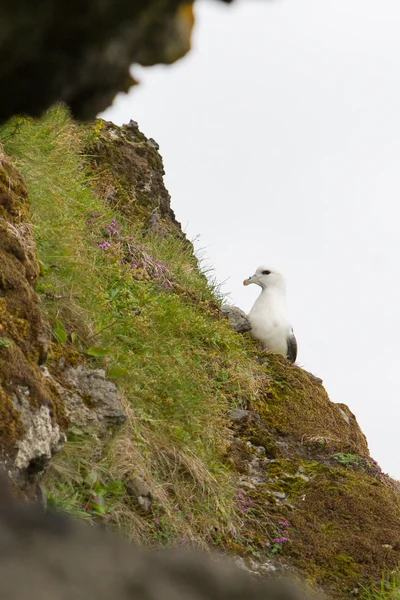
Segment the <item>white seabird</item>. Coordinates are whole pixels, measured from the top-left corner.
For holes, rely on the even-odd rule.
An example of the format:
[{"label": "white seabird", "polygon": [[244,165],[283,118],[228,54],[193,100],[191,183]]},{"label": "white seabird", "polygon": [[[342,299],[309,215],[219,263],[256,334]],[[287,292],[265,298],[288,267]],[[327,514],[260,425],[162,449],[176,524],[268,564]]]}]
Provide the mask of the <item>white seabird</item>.
[{"label": "white seabird", "polygon": [[291,362],[295,362],[297,355],[297,342],[287,314],[286,301],[286,287],[284,278],[278,271],[261,265],[253,275],[244,281],[245,286],[253,283],[259,285],[262,289],[261,293],[256,300],[248,316],[252,327],[250,334],[256,339],[260,341],[264,349],[286,356]]}]

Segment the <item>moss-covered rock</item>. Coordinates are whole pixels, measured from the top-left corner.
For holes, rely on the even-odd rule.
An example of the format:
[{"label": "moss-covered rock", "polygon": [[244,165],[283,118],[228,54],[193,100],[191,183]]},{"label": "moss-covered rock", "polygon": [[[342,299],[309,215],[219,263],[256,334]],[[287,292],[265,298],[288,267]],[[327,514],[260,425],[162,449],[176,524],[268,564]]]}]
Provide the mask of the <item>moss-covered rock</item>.
[{"label": "moss-covered rock", "polygon": [[331,454],[335,450],[348,451],[363,455],[369,455],[366,439],[359,427],[354,416],[345,405],[338,405],[330,401],[320,379],[295,365],[289,365],[285,358],[278,355],[269,355],[263,360],[267,379],[265,393],[261,396],[255,406],[261,417],[264,424],[272,427],[283,443],[286,439],[288,446],[295,444],[297,453],[299,444],[313,451]]},{"label": "moss-covered rock", "polygon": [[90,159],[90,169],[94,179],[95,191],[113,207],[150,231],[159,233],[166,232],[173,233],[181,238],[186,239],[171,207],[169,194],[163,180],[164,166],[155,141],[147,139],[139,129],[137,123],[133,121],[121,127],[99,119],[95,127],[88,128],[88,146],[86,151]]},{"label": "moss-covered rock", "polygon": [[328,590],[332,591],[333,596],[343,597],[362,583],[364,586],[380,579],[384,568],[391,570],[397,567],[400,557],[399,531],[400,517],[400,496],[377,479],[363,472],[350,472],[342,468],[327,467],[315,475],[295,499],[295,507],[290,518],[293,527],[287,559],[304,569],[311,578]]},{"label": "moss-covered rock", "polygon": [[240,491],[238,509],[244,513],[243,527],[226,546],[245,556],[256,554],[261,563],[273,554],[287,566],[303,574],[312,585],[322,589],[331,597],[343,598],[351,597],[352,591],[378,581],[384,568],[394,569],[400,559],[400,497],[398,488],[387,476],[383,476],[378,466],[369,456],[366,440],[348,407],[331,403],[320,380],[277,355],[269,355],[261,358],[266,377],[263,393],[250,405],[251,411],[238,411],[233,414],[234,439],[231,450],[232,460],[240,476]]},{"label": "moss-covered rock", "polygon": [[39,298],[33,289],[39,274],[39,268],[29,215],[28,192],[20,175],[4,152],[0,148],[0,402],[1,424],[0,449],[4,460],[10,467],[17,460],[24,444],[24,459],[21,463],[21,470],[27,470],[29,463],[38,460],[41,449],[25,443],[32,415],[46,413],[48,421],[44,431],[37,431],[37,436],[54,435],[50,430],[59,431],[66,423],[64,411],[55,388],[43,377],[39,365],[47,351],[48,335],[39,307]]}]

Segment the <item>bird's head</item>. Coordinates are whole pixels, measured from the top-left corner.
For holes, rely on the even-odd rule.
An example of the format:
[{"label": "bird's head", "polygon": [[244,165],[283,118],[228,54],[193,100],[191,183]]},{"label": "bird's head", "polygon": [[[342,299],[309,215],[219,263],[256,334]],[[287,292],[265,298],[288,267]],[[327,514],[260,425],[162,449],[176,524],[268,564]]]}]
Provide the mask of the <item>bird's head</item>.
[{"label": "bird's head", "polygon": [[273,288],[278,289],[283,292],[285,292],[285,281],[281,273],[276,270],[266,266],[259,266],[254,274],[243,282],[245,286],[249,285],[253,283],[258,285],[265,290],[266,288],[271,289]]}]

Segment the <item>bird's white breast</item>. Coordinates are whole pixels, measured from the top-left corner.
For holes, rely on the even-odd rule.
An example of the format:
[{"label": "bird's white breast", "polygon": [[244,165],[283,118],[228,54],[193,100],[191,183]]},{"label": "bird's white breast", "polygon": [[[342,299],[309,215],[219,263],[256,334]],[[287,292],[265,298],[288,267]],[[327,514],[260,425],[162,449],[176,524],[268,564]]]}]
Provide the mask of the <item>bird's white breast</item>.
[{"label": "bird's white breast", "polygon": [[287,352],[287,340],[291,331],[291,326],[287,315],[285,297],[281,292],[276,292],[264,289],[253,306],[249,314],[249,318],[252,326],[251,335],[262,343],[263,347],[273,352],[279,353],[286,356]]}]

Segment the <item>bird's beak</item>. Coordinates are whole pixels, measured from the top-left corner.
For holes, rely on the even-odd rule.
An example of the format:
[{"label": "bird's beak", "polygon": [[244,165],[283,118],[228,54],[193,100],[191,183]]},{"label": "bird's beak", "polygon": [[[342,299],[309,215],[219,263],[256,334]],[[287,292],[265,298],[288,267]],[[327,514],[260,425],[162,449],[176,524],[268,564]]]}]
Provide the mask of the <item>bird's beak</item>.
[{"label": "bird's beak", "polygon": [[247,279],[244,280],[243,285],[246,286],[247,286],[253,283],[257,283],[257,275],[253,274],[255,275],[253,275]]}]

